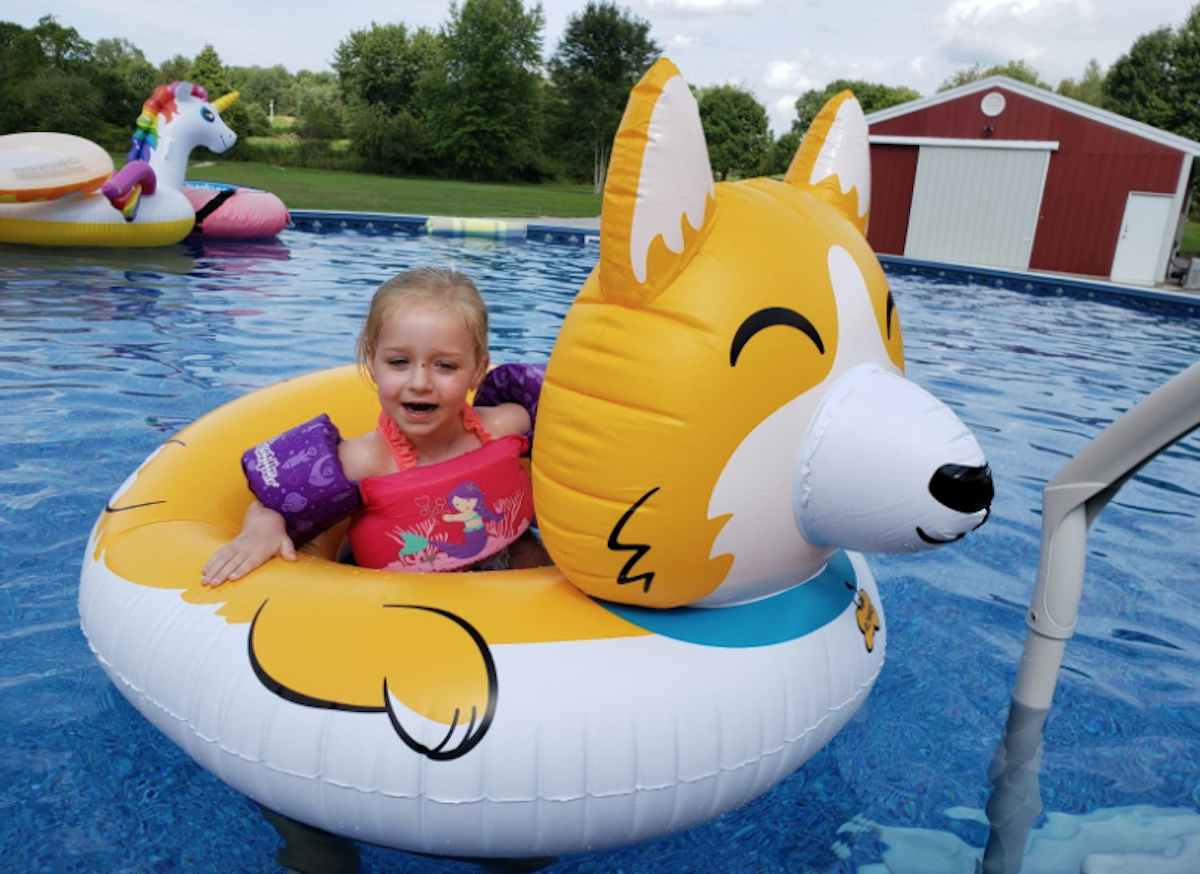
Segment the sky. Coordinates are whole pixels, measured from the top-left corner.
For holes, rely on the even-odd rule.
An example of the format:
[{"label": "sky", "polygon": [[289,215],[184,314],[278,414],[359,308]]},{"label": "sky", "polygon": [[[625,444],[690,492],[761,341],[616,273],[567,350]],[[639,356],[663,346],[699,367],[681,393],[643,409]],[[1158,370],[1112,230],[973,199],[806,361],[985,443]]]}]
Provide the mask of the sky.
[{"label": "sky", "polygon": [[[1162,26],[1178,27],[1196,0],[632,0],[617,4],[651,23],[651,35],[694,87],[733,83],[748,88],[767,109],[776,136],[790,128],[797,96],[841,78],[908,86],[927,96],[955,71],[975,63],[985,66],[1017,59],[1028,61],[1053,86],[1066,77],[1078,80],[1092,57],[1105,68],[1129,49],[1136,37]],[[56,0],[48,6],[7,4],[0,18],[28,27],[48,13],[92,42],[109,36],[131,39],[155,65],[178,54],[193,57],[210,42],[227,66],[282,65],[292,70],[326,70],[340,40],[374,22],[437,29],[447,21],[449,0],[408,0],[393,3],[365,0],[203,0],[195,5],[204,12],[200,21],[175,2],[118,3],[111,0]],[[542,0],[546,24],[543,33],[544,56],[553,54],[569,19],[586,7],[586,0]]]}]

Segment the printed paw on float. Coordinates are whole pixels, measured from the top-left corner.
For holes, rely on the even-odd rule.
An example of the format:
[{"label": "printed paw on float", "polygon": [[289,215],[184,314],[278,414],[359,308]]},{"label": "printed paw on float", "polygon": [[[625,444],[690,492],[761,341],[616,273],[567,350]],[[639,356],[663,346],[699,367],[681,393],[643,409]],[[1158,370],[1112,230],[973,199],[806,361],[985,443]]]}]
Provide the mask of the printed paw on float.
[{"label": "printed paw on float", "polygon": [[324,555],[271,563],[215,590],[199,583],[203,560],[235,532],[251,499],[238,461],[243,452],[322,414],[339,430],[359,434],[375,426],[378,398],[353,367],[322,371],[263,389],[217,409],[167,441],[118,491],[92,531],[81,580],[80,610],[85,634],[116,687],[171,739],[227,784],[288,817],[344,836],[410,851],[464,857],[535,857],[621,846],[688,828],[744,804],[791,774],[835,735],[863,703],[883,664],[888,632],[878,588],[859,551],[915,551],[954,541],[984,522],[993,491],[983,452],[956,415],[906,378],[899,318],[883,272],[863,236],[869,203],[867,128],[857,100],[843,92],[817,116],[785,179],[714,184],[695,100],[675,65],[662,59],[634,89],[616,140],[604,198],[599,262],[568,313],[543,378],[532,459],[533,503],[554,568],[434,575],[355,568],[333,561],[341,536],[328,537]]}]

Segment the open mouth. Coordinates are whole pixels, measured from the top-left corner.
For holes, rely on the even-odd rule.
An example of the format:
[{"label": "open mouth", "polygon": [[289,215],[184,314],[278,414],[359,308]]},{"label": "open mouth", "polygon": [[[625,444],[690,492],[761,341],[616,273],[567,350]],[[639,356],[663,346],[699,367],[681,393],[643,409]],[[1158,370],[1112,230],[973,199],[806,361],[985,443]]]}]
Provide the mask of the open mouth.
[{"label": "open mouth", "polygon": [[422,418],[430,416],[437,408],[437,404],[425,403],[404,403],[402,405],[406,412],[416,418]]}]

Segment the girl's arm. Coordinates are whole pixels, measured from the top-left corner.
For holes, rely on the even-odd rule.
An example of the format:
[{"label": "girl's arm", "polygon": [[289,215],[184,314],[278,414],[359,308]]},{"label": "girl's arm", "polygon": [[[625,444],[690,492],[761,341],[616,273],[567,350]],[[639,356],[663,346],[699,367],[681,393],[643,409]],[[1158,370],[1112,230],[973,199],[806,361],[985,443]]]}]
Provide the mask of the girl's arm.
[{"label": "girl's arm", "polygon": [[249,507],[244,518],[241,531],[234,540],[217,551],[202,568],[202,584],[215,587],[229,580],[238,580],[277,555],[288,561],[296,561],[296,548],[287,533],[283,516],[264,506],[256,500]]},{"label": "girl's arm", "polygon": [[[297,549],[287,532],[285,517],[256,500],[247,509],[241,531],[234,540],[217,551],[202,568],[202,584],[216,587],[227,581],[240,579],[278,555],[288,561],[295,561]],[[375,465],[372,441],[368,435],[360,438],[344,440],[338,446],[339,461],[347,477],[354,483],[372,474]]]}]

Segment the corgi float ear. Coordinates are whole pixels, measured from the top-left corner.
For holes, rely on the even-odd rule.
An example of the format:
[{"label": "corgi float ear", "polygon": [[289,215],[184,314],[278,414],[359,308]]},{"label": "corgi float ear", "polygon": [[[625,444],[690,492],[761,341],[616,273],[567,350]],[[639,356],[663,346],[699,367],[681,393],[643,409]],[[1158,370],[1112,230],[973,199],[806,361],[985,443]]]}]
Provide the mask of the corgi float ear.
[{"label": "corgi float ear", "polygon": [[694,257],[716,218],[716,205],[712,173],[696,100],[674,64],[665,58],[657,61],[634,88],[616,136],[602,206],[599,272],[601,293],[607,300],[629,306],[643,306],[652,300],[673,281]]},{"label": "corgi float ear", "polygon": [[870,161],[867,124],[860,105],[848,89],[833,97],[822,109],[810,126],[785,176],[785,182],[807,191],[837,208],[865,235],[870,203]]}]

